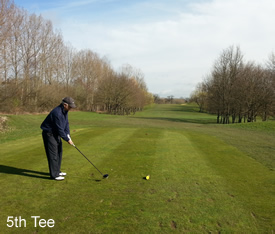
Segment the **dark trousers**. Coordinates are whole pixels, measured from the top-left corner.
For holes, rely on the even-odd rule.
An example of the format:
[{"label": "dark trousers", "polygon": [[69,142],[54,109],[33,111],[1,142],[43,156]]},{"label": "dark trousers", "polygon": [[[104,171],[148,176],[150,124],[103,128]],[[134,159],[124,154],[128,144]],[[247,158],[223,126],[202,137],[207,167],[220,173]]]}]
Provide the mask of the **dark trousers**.
[{"label": "dark trousers", "polygon": [[50,175],[53,178],[55,178],[59,176],[61,165],[63,148],[62,150],[62,141],[60,137],[58,136],[53,135],[52,133],[48,133],[44,131],[43,130],[42,135],[45,149],[48,161],[48,163]]}]

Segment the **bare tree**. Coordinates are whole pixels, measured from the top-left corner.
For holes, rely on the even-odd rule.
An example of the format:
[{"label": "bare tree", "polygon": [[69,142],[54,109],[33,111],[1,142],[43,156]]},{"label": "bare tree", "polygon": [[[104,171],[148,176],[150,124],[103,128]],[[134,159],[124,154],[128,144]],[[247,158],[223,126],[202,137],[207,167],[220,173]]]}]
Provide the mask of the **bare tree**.
[{"label": "bare tree", "polygon": [[11,28],[11,24],[13,20],[13,12],[15,8],[13,1],[7,0],[0,0],[0,48],[2,47],[2,43],[5,42],[5,41],[9,35]]},{"label": "bare tree", "polygon": [[239,48],[229,47],[228,49],[224,50],[214,65],[211,74],[203,83],[199,84],[193,95],[193,100],[196,100],[200,106],[206,99],[206,108],[209,112],[217,114],[217,123],[230,123],[230,116],[232,123],[245,121],[252,122],[256,121],[257,116],[261,116],[262,120],[267,120],[268,116],[274,113],[274,76],[274,58],[272,55],[267,64],[267,69],[252,62],[243,63],[243,56]]},{"label": "bare tree", "polygon": [[196,102],[199,107],[199,112],[202,112],[206,110],[207,100],[207,96],[206,85],[202,82],[197,84],[195,91],[192,92],[191,97],[191,101]]},{"label": "bare tree", "polygon": [[239,47],[234,48],[233,45],[222,52],[220,56],[216,61],[214,65],[213,70],[211,74],[210,84],[207,85],[208,88],[210,104],[209,107],[217,113],[217,122],[229,123],[229,118],[232,111],[234,107],[235,96],[233,94],[234,87],[240,71],[240,69],[243,65],[243,56],[241,52]]},{"label": "bare tree", "polygon": [[30,14],[26,11],[18,8],[10,0],[0,0],[0,82],[0,110],[13,111],[23,109],[29,111],[36,111],[49,109],[56,102],[66,95],[74,96],[78,102],[80,109],[87,110],[97,110],[103,105],[110,113],[117,114],[133,113],[141,109],[151,98],[144,81],[144,75],[141,70],[133,68],[129,65],[123,67],[119,73],[114,72],[107,58],[102,58],[96,53],[88,49],[86,50],[76,51],[72,46],[64,44],[63,38],[61,32],[57,30],[53,30],[52,22],[34,14]]},{"label": "bare tree", "polygon": [[262,112],[262,118],[263,120],[267,120],[268,116],[275,116],[275,54],[273,53],[271,53],[266,64],[265,81],[265,91],[266,97],[263,107],[264,105]]}]

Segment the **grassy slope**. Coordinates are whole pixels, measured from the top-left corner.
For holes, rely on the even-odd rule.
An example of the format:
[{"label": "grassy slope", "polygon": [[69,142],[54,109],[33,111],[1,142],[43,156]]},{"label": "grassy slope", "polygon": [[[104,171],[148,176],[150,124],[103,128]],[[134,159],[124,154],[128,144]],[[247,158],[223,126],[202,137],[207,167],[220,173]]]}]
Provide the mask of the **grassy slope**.
[{"label": "grassy slope", "polygon": [[[9,231],[75,233],[83,232],[100,233],[134,233],[148,233],[187,232],[198,233],[205,232],[265,233],[274,231],[274,155],[274,130],[274,122],[253,124],[224,126],[215,125],[215,116],[194,112],[194,106],[181,106],[159,105],[131,117],[109,116],[89,113],[77,112],[70,113],[71,130],[74,142],[92,161],[104,173],[110,173],[110,178],[102,181],[99,173],[73,148],[64,143],[63,169],[69,174],[64,182],[57,182],[48,180],[46,159],[40,134],[39,125],[46,115],[28,116],[10,116],[10,126],[13,130],[0,136],[1,144],[0,179],[0,233]],[[46,219],[54,219],[57,225],[52,229],[33,228],[32,215],[38,215]],[[27,228],[6,228],[8,216],[20,216],[27,220]],[[152,176],[148,182],[142,178],[148,174]]]}]

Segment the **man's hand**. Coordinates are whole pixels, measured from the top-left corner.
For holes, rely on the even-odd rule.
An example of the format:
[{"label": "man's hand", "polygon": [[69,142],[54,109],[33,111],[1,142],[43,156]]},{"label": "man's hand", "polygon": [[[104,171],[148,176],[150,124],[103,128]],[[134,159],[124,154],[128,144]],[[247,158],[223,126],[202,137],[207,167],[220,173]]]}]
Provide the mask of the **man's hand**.
[{"label": "man's hand", "polygon": [[70,135],[68,133],[67,135],[69,139],[68,144],[75,146],[74,145],[74,144],[72,140],[71,139]]},{"label": "man's hand", "polygon": [[74,146],[74,144],[72,140],[71,139],[68,141],[68,145],[69,144]]}]

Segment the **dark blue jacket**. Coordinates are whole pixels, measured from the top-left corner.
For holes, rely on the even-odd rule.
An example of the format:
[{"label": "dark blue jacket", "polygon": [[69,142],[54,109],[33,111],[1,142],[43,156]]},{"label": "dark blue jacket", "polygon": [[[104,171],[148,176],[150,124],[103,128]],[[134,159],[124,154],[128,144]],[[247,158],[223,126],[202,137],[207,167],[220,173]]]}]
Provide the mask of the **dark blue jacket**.
[{"label": "dark blue jacket", "polygon": [[68,112],[64,110],[64,107],[61,103],[60,105],[53,109],[41,124],[41,129],[44,131],[60,136],[63,140],[68,141],[70,140],[68,136],[66,135],[68,134],[70,135],[69,125],[68,118]]}]

